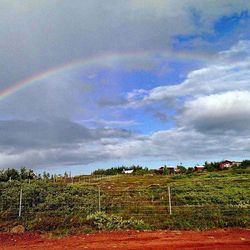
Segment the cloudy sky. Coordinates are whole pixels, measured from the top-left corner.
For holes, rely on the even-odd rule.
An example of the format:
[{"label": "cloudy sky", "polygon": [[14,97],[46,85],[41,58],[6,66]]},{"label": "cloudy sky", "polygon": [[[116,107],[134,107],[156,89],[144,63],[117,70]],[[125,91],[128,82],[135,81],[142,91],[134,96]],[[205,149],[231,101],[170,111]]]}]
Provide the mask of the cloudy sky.
[{"label": "cloudy sky", "polygon": [[159,167],[163,164],[173,165],[181,162],[187,166],[207,161],[250,158],[250,2],[246,0],[108,0],[73,0],[0,0],[0,168],[27,166],[38,171],[46,170],[62,173],[66,170],[76,173],[87,173],[97,168],[137,164],[149,167]]}]

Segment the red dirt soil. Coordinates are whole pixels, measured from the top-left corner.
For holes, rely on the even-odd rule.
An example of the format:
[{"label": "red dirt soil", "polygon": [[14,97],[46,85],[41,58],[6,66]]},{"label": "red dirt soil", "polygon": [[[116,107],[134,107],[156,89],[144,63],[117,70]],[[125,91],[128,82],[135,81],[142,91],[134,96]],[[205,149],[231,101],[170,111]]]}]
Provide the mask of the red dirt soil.
[{"label": "red dirt soil", "polygon": [[92,234],[84,234],[53,239],[46,238],[46,236],[35,233],[31,233],[27,232],[23,234],[15,235],[7,233],[0,233],[0,249],[3,250],[18,249],[35,250],[50,249],[48,250],[71,249],[77,250],[90,249],[97,249],[106,250],[115,249],[124,250],[141,249],[145,250],[184,249],[208,249],[231,250],[250,249],[250,230],[236,229],[212,229],[214,230],[200,231],[147,231],[143,232],[133,231],[104,232]]}]

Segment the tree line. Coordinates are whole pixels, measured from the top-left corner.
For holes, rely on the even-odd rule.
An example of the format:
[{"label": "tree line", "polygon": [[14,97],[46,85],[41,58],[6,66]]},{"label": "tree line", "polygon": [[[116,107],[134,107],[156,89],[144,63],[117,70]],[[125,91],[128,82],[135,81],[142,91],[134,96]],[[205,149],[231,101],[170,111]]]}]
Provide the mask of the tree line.
[{"label": "tree line", "polygon": [[20,170],[15,169],[13,168],[9,168],[5,170],[0,170],[0,181],[4,182],[12,180],[30,180],[35,178],[36,176],[33,170],[25,167],[21,167]]},{"label": "tree line", "polygon": [[[54,180],[58,178],[67,178],[72,176],[66,172],[62,175],[51,174],[48,172],[44,171],[43,174],[35,174],[33,170],[26,167],[22,167],[18,170],[13,168],[4,169],[0,170],[0,182],[4,182],[14,180],[31,180],[33,179]],[[133,175],[156,174],[160,174],[167,175],[172,173],[168,166],[160,167],[161,171],[155,169],[151,169],[137,165],[133,165],[129,167],[127,166],[122,166],[114,167],[106,169],[98,169],[92,172],[92,175],[113,175],[122,174],[124,170],[133,170]],[[212,163],[205,162],[204,166],[204,170],[211,172],[212,171],[221,171],[220,167],[220,162],[210,162]],[[176,173],[183,174],[189,174],[194,172],[194,167],[185,167],[180,165],[177,166],[178,172]],[[250,167],[250,160],[243,160],[239,166],[232,166],[232,169],[242,169]]]},{"label": "tree line", "polygon": [[[92,175],[113,175],[122,174],[124,169],[125,170],[133,170],[133,175],[155,174],[167,175],[173,173],[172,169],[166,165],[165,165],[159,169],[150,169],[146,167],[131,165],[133,166],[127,167],[129,166],[122,166],[114,167],[106,169],[98,169],[92,172]],[[216,171],[221,171],[224,170],[220,168],[220,163],[222,162],[212,162],[208,163],[207,160],[204,164],[204,170],[209,172]],[[189,174],[195,172],[195,168],[191,167],[187,167],[180,165],[179,165],[175,168],[179,170],[175,173],[184,174]],[[234,165],[233,164],[232,169],[240,169],[250,167],[250,160],[243,160],[239,166]]]}]

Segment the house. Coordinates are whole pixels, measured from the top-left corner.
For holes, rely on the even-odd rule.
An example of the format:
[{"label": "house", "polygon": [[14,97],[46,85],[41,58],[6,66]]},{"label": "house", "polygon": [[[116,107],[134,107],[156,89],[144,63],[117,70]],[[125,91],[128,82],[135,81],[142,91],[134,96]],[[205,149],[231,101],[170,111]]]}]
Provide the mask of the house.
[{"label": "house", "polygon": [[173,174],[177,172],[177,168],[173,166],[171,166],[167,167],[167,169],[169,174]]},{"label": "house", "polygon": [[200,172],[204,170],[204,166],[202,165],[196,165],[194,168],[194,169],[196,172]]},{"label": "house", "polygon": [[157,174],[163,175],[165,169],[166,171],[167,169],[167,173],[170,174],[180,173],[181,172],[179,168],[178,170],[178,167],[170,166],[166,166],[168,167],[161,167],[158,169],[157,169],[153,171]]},{"label": "house", "polygon": [[234,165],[238,166],[242,163],[239,161],[232,161],[227,160],[220,162],[219,167],[221,169],[228,168]]},{"label": "house", "polygon": [[131,170],[127,170],[123,169],[122,173],[127,174],[132,174],[134,170],[133,169]]},{"label": "house", "polygon": [[157,174],[158,174],[162,175],[164,172],[164,167],[160,167],[160,168],[153,171]]},{"label": "house", "polygon": [[221,162],[220,161],[219,168],[222,169],[227,168],[232,166],[233,164],[233,162],[228,160],[226,160]]}]

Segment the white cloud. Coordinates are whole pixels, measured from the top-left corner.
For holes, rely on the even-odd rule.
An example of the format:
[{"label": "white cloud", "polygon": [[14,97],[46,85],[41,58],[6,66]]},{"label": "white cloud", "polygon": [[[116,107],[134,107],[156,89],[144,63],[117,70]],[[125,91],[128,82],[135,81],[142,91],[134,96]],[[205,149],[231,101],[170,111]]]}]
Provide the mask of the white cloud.
[{"label": "white cloud", "polygon": [[249,147],[250,137],[245,135],[239,135],[235,136],[224,134],[209,135],[190,129],[178,128],[180,129],[172,129],[164,131],[160,131],[156,132],[151,135],[138,138],[133,138],[133,140],[129,140],[115,145],[107,145],[106,149],[110,152],[112,152],[112,157],[119,159],[130,159],[142,157],[149,159],[153,158],[158,160],[167,161],[198,160],[207,159],[210,157],[221,159],[231,157],[249,157]]},{"label": "white cloud", "polygon": [[227,63],[227,60],[236,61],[240,61],[248,59],[249,61],[250,53],[250,42],[247,40],[241,40],[235,45],[230,48],[230,50],[227,50],[219,52],[220,60],[221,58],[222,62],[223,62],[225,59]]},{"label": "white cloud", "polygon": [[184,111],[180,116],[179,119],[180,124],[191,127],[205,133],[217,132],[218,133],[226,133],[231,131],[238,132],[236,134],[249,133],[250,129],[250,91],[233,91],[229,92],[200,97],[194,100],[190,101],[185,104]]},{"label": "white cloud", "polygon": [[[133,107],[141,106],[156,102],[163,101],[170,102],[172,105],[173,99],[180,97],[189,97],[193,98],[205,95],[209,95],[219,93],[236,90],[250,90],[250,57],[246,56],[249,52],[250,41],[240,41],[237,45],[228,50],[221,53],[216,57],[212,63],[206,67],[190,72],[184,81],[178,84],[172,85],[162,86],[154,88],[149,91],[135,90],[129,94],[131,100],[130,106]],[[235,54],[239,52],[246,57],[240,61],[236,60],[227,61],[223,60],[223,55],[232,58]]]},{"label": "white cloud", "polygon": [[80,120],[79,123],[83,123],[84,125],[88,124],[98,126],[104,127],[102,126],[109,128],[107,127],[118,126],[131,126],[138,125],[138,122],[134,120],[109,120],[99,119],[98,118],[94,119]]}]

